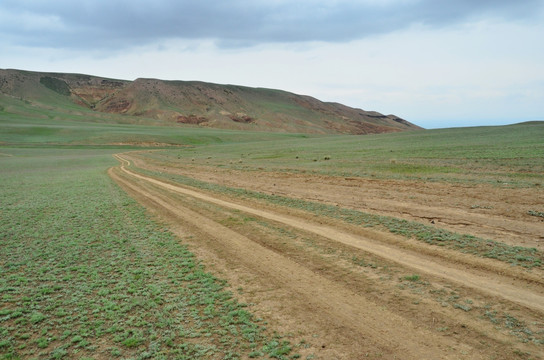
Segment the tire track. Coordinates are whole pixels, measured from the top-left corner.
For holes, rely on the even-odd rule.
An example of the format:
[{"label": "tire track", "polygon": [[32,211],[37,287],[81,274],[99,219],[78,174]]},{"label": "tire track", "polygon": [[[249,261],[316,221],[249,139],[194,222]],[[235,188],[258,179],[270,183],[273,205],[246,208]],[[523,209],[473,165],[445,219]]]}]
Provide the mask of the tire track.
[{"label": "tire track", "polygon": [[504,279],[496,274],[493,278],[488,273],[481,271],[460,269],[444,261],[439,262],[426,256],[380,243],[379,237],[384,235],[367,231],[368,237],[357,236],[329,226],[312,223],[290,216],[275,213],[216,198],[207,194],[138,174],[126,168],[131,163],[118,154],[116,158],[122,162],[120,170],[130,176],[155,185],[172,192],[189,196],[227,208],[240,211],[301,230],[316,234],[340,243],[357,248],[421,273],[441,278],[453,283],[498,297],[534,310],[544,313],[544,295],[540,292],[535,292],[509,283]]},{"label": "tire track", "polygon": [[[119,183],[183,221],[199,228],[214,239],[225,255],[236,258],[240,265],[250,269],[265,281],[267,288],[284,289],[291,296],[285,306],[302,321],[314,323],[329,328],[329,336],[339,342],[336,346],[359,349],[354,353],[348,354],[340,352],[333,358],[345,359],[362,358],[364,353],[370,351],[383,354],[387,358],[396,358],[396,354],[402,354],[403,359],[457,359],[460,355],[448,353],[458,345],[457,340],[439,336],[427,330],[420,328],[408,320],[354,293],[343,286],[313,272],[305,267],[198,213],[183,206],[180,202],[152,189],[152,187],[165,189],[164,183],[140,176],[126,169],[122,169],[124,175],[128,175],[132,180],[127,179],[110,170],[110,176]],[[145,182],[148,186],[139,185],[135,179]]]}]

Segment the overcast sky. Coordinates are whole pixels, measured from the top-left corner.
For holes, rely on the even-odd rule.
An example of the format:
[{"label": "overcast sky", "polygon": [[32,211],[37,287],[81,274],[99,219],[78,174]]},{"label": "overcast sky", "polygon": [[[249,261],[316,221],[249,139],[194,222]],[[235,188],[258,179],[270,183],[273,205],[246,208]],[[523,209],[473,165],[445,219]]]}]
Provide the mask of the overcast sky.
[{"label": "overcast sky", "polygon": [[0,67],[39,71],[73,72],[131,80],[142,76],[171,80],[195,80],[281,89],[368,110],[397,115],[426,128],[506,124],[531,120],[544,120],[544,0],[231,0],[0,0]]}]

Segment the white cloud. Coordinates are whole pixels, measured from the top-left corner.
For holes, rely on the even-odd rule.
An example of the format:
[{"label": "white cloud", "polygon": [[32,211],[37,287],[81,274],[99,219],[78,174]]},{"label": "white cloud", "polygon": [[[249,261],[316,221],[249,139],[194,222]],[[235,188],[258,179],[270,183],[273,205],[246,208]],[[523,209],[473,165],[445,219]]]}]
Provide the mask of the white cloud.
[{"label": "white cloud", "polygon": [[58,48],[84,48],[88,46],[105,49],[125,48],[167,39],[216,39],[220,45],[240,47],[258,44],[315,41],[337,42],[354,40],[378,34],[386,34],[404,29],[415,24],[424,24],[438,29],[471,20],[491,17],[517,21],[528,21],[542,15],[543,0],[502,0],[484,1],[462,0],[376,1],[345,1],[313,0],[303,1],[225,0],[211,4],[202,0],[108,1],[84,0],[79,1],[53,0],[48,1],[4,0],[0,3],[0,12],[11,14],[15,18],[23,16],[33,16],[39,19],[53,19],[56,25],[36,34],[32,34],[16,23],[1,27],[3,37],[16,37],[20,43],[35,44],[34,37],[38,34],[41,42],[47,46]]}]

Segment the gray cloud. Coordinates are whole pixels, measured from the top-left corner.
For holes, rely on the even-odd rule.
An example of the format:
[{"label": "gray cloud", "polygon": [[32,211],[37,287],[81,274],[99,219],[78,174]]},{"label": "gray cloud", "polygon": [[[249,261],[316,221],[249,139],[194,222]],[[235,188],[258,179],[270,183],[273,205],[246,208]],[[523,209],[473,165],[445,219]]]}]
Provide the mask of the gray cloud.
[{"label": "gray cloud", "polygon": [[246,46],[259,43],[316,41],[341,42],[396,31],[417,23],[438,28],[469,20],[476,20],[488,17],[511,20],[528,21],[543,13],[543,0],[426,0],[377,2],[355,1],[288,1],[228,0],[217,1],[205,0],[156,0],[152,1],[136,0],[105,1],[95,0],[74,1],[66,0],[33,1],[28,0],[4,0],[0,5],[0,36],[15,45],[72,48],[120,49],[167,39],[213,39],[224,46]]}]

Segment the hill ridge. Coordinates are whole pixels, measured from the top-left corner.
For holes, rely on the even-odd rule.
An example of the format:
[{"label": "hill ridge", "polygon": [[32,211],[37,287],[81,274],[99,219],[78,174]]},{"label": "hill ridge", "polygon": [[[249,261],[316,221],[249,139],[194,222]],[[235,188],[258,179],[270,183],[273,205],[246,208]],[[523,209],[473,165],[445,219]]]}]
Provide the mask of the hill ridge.
[{"label": "hill ridge", "polygon": [[133,80],[122,80],[83,74],[36,72],[12,69],[0,70],[0,92],[29,101],[46,102],[53,96],[66,98],[78,105],[100,113],[121,114],[152,119],[161,124],[186,124],[196,126],[241,130],[333,134],[367,134],[416,130],[421,128],[395,115],[385,115],[378,112],[354,108],[335,102],[324,102],[308,95],[301,95],[282,90],[229,84],[224,85],[194,80],[164,80],[144,77]]}]

